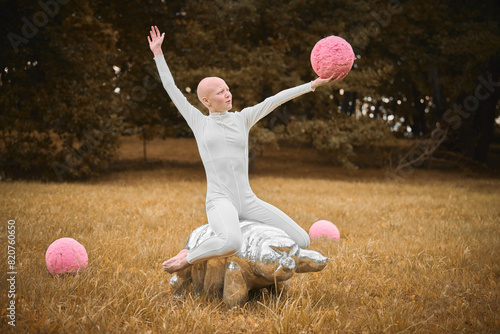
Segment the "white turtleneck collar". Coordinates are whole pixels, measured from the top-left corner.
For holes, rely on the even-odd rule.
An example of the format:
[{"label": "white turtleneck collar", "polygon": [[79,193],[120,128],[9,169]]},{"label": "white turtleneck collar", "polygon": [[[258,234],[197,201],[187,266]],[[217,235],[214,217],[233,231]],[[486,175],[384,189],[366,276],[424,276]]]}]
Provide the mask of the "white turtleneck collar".
[{"label": "white turtleneck collar", "polygon": [[209,115],[211,117],[222,117],[227,115],[228,113],[228,111],[223,111],[225,112],[212,112],[214,113],[210,112]]}]

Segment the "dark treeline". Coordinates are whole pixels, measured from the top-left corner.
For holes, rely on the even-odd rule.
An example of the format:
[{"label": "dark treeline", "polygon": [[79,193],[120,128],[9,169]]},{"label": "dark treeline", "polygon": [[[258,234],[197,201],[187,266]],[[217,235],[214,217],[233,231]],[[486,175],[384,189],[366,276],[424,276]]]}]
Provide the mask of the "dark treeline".
[{"label": "dark treeline", "polygon": [[156,25],[165,32],[164,53],[178,84],[192,103],[199,106],[196,96],[196,85],[203,76],[213,75],[225,78],[233,92],[235,110],[256,103],[281,90],[316,78],[309,63],[310,52],[316,41],[329,35],[339,35],[351,43],[358,58],[352,71],[342,83],[332,89],[320,89],[280,108],[265,124],[272,129],[277,120],[286,123],[291,116],[305,120],[321,119],[330,120],[338,115],[361,116],[384,120],[397,134],[415,139],[426,138],[451,151],[481,162],[487,162],[489,149],[494,139],[496,119],[499,115],[500,35],[498,1],[446,0],[392,1],[386,0],[302,0],[280,1],[248,0],[239,1],[219,0],[106,1],[102,0],[1,0],[0,24],[2,28],[2,44],[0,56],[0,171],[3,177],[21,175],[37,178],[69,179],[87,176],[105,169],[114,157],[120,134],[140,135],[145,139],[170,136],[189,136],[190,132],[161,87],[146,39],[151,25]]}]

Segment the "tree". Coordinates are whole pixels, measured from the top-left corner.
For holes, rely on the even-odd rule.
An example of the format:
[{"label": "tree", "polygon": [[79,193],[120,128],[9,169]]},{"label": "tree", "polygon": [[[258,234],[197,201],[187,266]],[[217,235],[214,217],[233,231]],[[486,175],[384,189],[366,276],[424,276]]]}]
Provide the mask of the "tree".
[{"label": "tree", "polygon": [[0,103],[0,142],[2,173],[8,176],[20,176],[64,180],[89,176],[105,169],[114,155],[121,128],[121,121],[116,112],[118,105],[111,86],[113,71],[110,64],[116,52],[114,31],[110,25],[98,21],[86,1],[74,2],[63,5],[53,1],[49,9],[47,3],[35,3],[27,1],[3,1],[9,10],[2,19],[6,22],[10,45],[4,49],[0,63],[2,67]]},{"label": "tree", "polygon": [[447,126],[446,138],[434,139],[434,144],[482,161],[486,161],[498,112],[500,35],[497,1],[487,0],[479,3],[469,0],[452,1],[324,0],[273,2],[258,0],[219,0],[212,2],[193,0],[158,1],[146,4],[108,0],[45,0],[40,2],[3,0],[0,17],[6,37],[1,53],[0,139],[1,161],[4,172],[55,176],[53,165],[59,163],[61,174],[74,177],[89,175],[105,167],[116,149],[118,133],[141,135],[144,140],[159,136],[191,136],[191,132],[161,87],[146,39],[150,26],[157,25],[166,33],[164,52],[177,84],[191,103],[204,111],[195,94],[197,84],[205,76],[213,75],[225,78],[235,95],[234,105],[236,110],[259,102],[282,89],[312,80],[315,76],[309,62],[310,51],[318,40],[329,35],[341,36],[351,43],[358,58],[349,76],[336,88],[324,88],[283,105],[260,123],[264,131],[254,131],[256,143],[266,141],[268,131],[276,131],[276,126],[288,123],[290,118],[328,121],[339,116],[339,109],[357,117],[362,113],[374,118],[380,118],[406,136],[437,136]]},{"label": "tree", "polygon": [[[396,120],[403,120],[402,129],[411,128],[411,135],[418,137],[434,131],[434,137],[446,123],[452,126],[445,140],[435,139],[434,143],[476,159],[485,160],[488,146],[492,139],[499,93],[495,85],[498,80],[498,56],[500,52],[500,28],[497,14],[500,8],[497,1],[474,2],[469,0],[436,2],[429,0],[417,1],[400,1],[390,2],[370,1],[368,7],[358,4],[359,17],[366,22],[355,22],[348,28],[354,45],[358,46],[361,59],[357,62],[358,68],[366,67],[368,71],[378,71],[385,67],[381,64],[387,64],[384,71],[389,75],[380,77],[373,94],[359,86],[357,90],[362,96],[371,95],[375,104],[380,103],[384,113],[394,115]],[[385,97],[392,100],[389,104],[379,102]],[[475,92],[485,97],[482,101]]]}]

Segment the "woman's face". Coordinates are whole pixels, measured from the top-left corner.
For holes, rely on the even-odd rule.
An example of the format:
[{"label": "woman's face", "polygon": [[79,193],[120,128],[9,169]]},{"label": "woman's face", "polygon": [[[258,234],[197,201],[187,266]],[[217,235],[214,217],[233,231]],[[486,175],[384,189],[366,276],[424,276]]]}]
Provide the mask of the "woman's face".
[{"label": "woman's face", "polygon": [[201,96],[201,101],[209,108],[210,112],[224,112],[232,109],[232,95],[227,85],[224,80],[214,77],[203,79],[198,89]]}]

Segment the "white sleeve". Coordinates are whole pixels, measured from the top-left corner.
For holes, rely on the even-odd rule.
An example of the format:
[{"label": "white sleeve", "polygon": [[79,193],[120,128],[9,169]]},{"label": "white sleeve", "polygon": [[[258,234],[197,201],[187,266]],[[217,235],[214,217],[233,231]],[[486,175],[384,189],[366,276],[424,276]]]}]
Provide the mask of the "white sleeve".
[{"label": "white sleeve", "polygon": [[252,107],[245,108],[241,112],[245,119],[247,129],[249,129],[261,119],[267,115],[282,104],[287,102],[297,97],[315,90],[311,87],[311,83],[307,83],[302,85],[291,88],[284,90],[273,96],[267,98],[262,102]]},{"label": "white sleeve", "polygon": [[168,67],[163,54],[158,56],[154,57],[159,73],[162,83],[165,89],[176,107],[188,124],[193,131],[199,122],[204,116],[199,110],[189,103],[179,88],[175,84],[173,77]]}]

